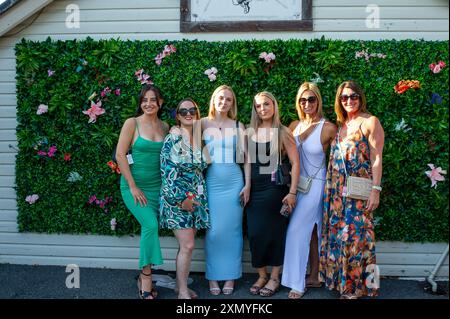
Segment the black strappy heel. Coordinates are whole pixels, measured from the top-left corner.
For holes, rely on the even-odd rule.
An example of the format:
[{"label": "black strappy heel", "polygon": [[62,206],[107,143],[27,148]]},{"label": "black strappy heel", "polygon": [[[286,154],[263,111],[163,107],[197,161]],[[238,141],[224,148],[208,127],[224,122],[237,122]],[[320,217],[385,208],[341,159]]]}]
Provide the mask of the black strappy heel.
[{"label": "black strappy heel", "polygon": [[140,274],[140,275],[136,276],[137,280],[138,292],[140,299],[156,299],[158,292],[157,294],[157,290],[152,287],[151,291],[144,291],[141,289],[142,285],[141,275],[143,275],[150,278],[151,279],[152,274],[145,274],[142,270]]}]

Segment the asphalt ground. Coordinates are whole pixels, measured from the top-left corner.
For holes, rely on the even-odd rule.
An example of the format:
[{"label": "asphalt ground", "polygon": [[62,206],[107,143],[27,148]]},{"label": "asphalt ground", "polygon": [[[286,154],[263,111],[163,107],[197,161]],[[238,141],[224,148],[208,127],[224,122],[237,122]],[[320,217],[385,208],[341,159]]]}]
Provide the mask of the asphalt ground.
[{"label": "asphalt ground", "polygon": [[[135,277],[140,273],[136,270],[86,268],[79,268],[79,286],[74,278],[75,272],[62,266],[41,266],[0,264],[0,299],[135,299],[139,298]],[[379,296],[375,298],[366,297],[365,300],[408,299],[424,299],[449,300],[448,291],[448,281],[442,281],[438,282],[441,294],[432,294],[426,291],[427,285],[425,281],[403,280],[392,278],[381,278]],[[223,295],[215,296],[208,293],[208,282],[204,277],[204,273],[190,273],[192,283],[188,286],[197,293],[200,299],[251,299],[265,302],[269,300],[286,299],[290,288],[282,287],[272,298],[251,295],[248,290],[257,278],[257,273],[245,273],[240,279],[236,281],[234,293],[228,296]],[[158,299],[176,299],[177,296],[166,280],[175,278],[175,273],[158,270],[154,270],[154,279],[160,279],[154,283],[158,292]],[[339,294],[335,291],[330,291],[323,287],[321,288],[310,288],[301,300],[335,300],[339,298]]]},{"label": "asphalt ground", "polygon": [[[173,288],[175,273],[158,270],[154,270],[153,277],[159,280],[154,282],[158,292],[158,300],[139,300],[135,277],[140,273],[136,270],[86,268],[70,269],[60,266],[40,266],[0,264],[0,308],[2,312],[2,318],[30,315],[34,317],[54,318],[101,318],[118,317],[127,318],[138,315],[158,319],[181,318],[304,318],[317,315],[322,316],[341,316],[346,314],[365,318],[391,316],[394,310],[402,319],[422,313],[427,317],[437,315],[440,311],[447,310],[450,304],[448,294],[448,281],[439,282],[440,295],[426,293],[427,286],[424,281],[401,280],[393,278],[381,278],[379,296],[375,298],[364,298],[357,300],[339,300],[338,292],[320,288],[309,289],[301,300],[286,299],[290,288],[281,287],[280,291],[270,298],[252,295],[247,291],[257,278],[257,273],[245,274],[236,282],[234,294],[227,296],[223,295],[213,296],[208,293],[208,283],[203,273],[191,273],[189,287],[197,292],[199,298],[195,300],[178,300]],[[79,276],[79,283],[74,279],[77,272]]]}]

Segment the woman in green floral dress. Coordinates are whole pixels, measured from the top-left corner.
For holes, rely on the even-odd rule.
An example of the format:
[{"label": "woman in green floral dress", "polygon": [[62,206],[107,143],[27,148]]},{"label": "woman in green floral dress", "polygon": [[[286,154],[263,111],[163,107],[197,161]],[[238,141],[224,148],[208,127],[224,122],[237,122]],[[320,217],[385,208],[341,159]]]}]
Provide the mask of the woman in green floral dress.
[{"label": "woman in green floral dress", "polygon": [[179,299],[189,299],[197,297],[194,291],[188,289],[187,282],[196,233],[197,229],[209,228],[210,224],[205,181],[203,175],[203,170],[208,166],[202,155],[201,135],[194,134],[194,132],[201,134],[200,119],[200,114],[196,103],[190,99],[184,99],[178,105],[176,119],[178,126],[174,127],[165,139],[161,152],[161,166],[162,182],[160,204],[160,228],[172,229],[180,245],[176,259],[177,289]]}]

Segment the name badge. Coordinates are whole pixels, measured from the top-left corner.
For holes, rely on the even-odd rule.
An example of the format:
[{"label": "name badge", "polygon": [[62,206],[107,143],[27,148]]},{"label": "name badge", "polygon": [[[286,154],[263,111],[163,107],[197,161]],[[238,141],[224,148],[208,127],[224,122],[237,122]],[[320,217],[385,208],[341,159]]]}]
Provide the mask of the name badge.
[{"label": "name badge", "polygon": [[132,156],[132,154],[127,154],[126,156],[128,163],[129,165],[130,163],[130,165],[134,163]]},{"label": "name badge", "polygon": [[203,185],[198,185],[198,190],[197,191],[198,195],[203,195],[204,191]]},{"label": "name badge", "polygon": [[276,171],[273,171],[271,174],[271,182],[275,182],[276,180]]}]

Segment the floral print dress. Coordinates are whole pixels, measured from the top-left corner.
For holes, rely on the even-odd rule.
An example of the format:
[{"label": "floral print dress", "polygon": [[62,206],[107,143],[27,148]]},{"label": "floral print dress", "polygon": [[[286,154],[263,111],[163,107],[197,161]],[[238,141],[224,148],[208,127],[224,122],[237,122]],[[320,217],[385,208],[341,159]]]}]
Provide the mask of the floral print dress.
[{"label": "floral print dress", "polygon": [[[374,274],[377,269],[376,264],[373,214],[365,209],[367,201],[348,198],[342,195],[346,179],[341,152],[344,154],[347,173],[352,176],[372,178],[369,144],[360,127],[357,132],[343,141],[339,139],[339,132],[332,143],[325,187],[323,224],[320,257],[319,277],[321,282],[325,282],[326,287],[330,290],[334,289],[343,294],[353,294],[359,297],[366,296],[376,296],[378,292],[378,283],[374,278]],[[340,142],[340,147],[336,144]]]},{"label": "floral print dress", "polygon": [[[172,229],[181,229],[192,228],[201,229],[210,227],[209,211],[208,207],[205,180],[203,176],[203,171],[207,166],[200,149],[194,151],[190,144],[185,142],[181,135],[171,133],[166,136],[161,152],[160,158],[162,183],[161,187],[159,224],[161,228]],[[194,212],[189,212],[182,209],[181,204],[188,196],[191,197],[200,204],[195,208]]]}]

